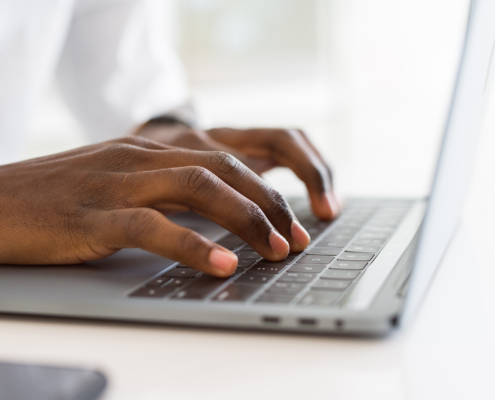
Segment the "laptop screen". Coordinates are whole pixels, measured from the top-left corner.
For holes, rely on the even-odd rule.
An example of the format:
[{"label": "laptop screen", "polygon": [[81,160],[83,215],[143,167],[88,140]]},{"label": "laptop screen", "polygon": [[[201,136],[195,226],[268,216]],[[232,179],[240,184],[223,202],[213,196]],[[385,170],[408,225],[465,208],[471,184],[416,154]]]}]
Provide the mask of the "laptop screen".
[{"label": "laptop screen", "polygon": [[490,84],[490,80],[494,73],[495,63],[495,2],[488,0],[472,0],[464,45],[455,88],[450,107],[432,189],[418,244],[415,261],[410,280],[403,320],[409,318],[419,302],[456,229],[465,201],[474,164],[478,139],[481,133],[484,113],[486,106]]}]

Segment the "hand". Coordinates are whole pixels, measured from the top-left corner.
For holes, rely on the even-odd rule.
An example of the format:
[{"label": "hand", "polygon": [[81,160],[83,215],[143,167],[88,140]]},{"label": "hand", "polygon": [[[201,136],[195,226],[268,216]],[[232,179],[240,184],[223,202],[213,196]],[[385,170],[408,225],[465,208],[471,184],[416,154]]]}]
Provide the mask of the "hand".
[{"label": "hand", "polygon": [[0,167],[0,264],[64,264],[77,263],[104,258],[123,248],[141,248],[219,277],[229,276],[237,267],[237,257],[233,253],[195,232],[172,223],[160,211],[171,209],[196,212],[214,221],[239,236],[248,243],[263,257],[273,261],[284,259],[290,250],[301,251],[309,244],[309,236],[296,220],[290,208],[281,195],[234,157],[224,152],[200,152],[167,146],[142,138],[134,137],[98,144],[55,155]]},{"label": "hand", "polygon": [[251,129],[245,130],[225,128],[213,129],[205,131],[190,128],[178,123],[176,124],[144,124],[134,133],[162,143],[182,147],[199,150],[210,150],[225,151],[235,156],[256,173],[261,174],[276,166],[284,166],[290,168],[306,185],[309,195],[313,211],[320,219],[335,219],[341,211],[341,200],[334,194],[331,169],[316,149],[301,130],[267,129]]}]

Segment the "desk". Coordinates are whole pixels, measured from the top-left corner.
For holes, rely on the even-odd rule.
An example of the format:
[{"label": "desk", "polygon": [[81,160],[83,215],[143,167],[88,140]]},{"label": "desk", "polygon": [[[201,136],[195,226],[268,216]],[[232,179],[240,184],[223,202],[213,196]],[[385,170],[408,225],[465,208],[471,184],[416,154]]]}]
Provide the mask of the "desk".
[{"label": "desk", "polygon": [[5,317],[0,319],[0,359],[5,360],[54,364],[96,366],[106,372],[110,381],[104,400],[199,399],[316,399],[320,398],[351,399],[490,399],[495,398],[495,390],[492,383],[495,357],[493,314],[486,311],[487,301],[479,279],[480,263],[473,261],[469,227],[464,224],[458,231],[413,324],[385,339],[357,339],[333,337],[319,337],[266,333],[252,333],[139,325]]}]

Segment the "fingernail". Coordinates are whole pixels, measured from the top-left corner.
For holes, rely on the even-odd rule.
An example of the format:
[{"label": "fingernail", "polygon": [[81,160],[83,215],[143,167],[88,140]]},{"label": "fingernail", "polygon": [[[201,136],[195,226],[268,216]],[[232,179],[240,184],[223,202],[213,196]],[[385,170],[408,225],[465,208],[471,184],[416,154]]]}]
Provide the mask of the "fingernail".
[{"label": "fingernail", "polygon": [[284,257],[284,258],[288,255],[289,251],[289,245],[288,243],[283,236],[280,235],[277,231],[273,230],[272,230],[269,236],[269,242],[271,247],[275,254],[279,257]]},{"label": "fingernail", "polygon": [[209,254],[209,262],[216,268],[224,272],[231,273],[237,267],[238,259],[236,255],[230,252],[224,251],[213,247]]},{"label": "fingernail", "polygon": [[307,247],[307,246],[310,242],[310,236],[308,232],[303,228],[297,220],[293,220],[291,228],[291,234],[293,239],[295,243],[301,250]]}]

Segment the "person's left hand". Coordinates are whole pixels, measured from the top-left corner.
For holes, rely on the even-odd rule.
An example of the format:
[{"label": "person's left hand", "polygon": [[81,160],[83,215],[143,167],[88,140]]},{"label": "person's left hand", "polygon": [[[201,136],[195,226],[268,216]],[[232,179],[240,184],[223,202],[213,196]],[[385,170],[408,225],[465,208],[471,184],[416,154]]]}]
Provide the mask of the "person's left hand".
[{"label": "person's left hand", "polygon": [[340,201],[334,193],[331,169],[302,130],[294,129],[280,129],[266,128],[245,130],[228,128],[217,128],[204,131],[187,127],[181,124],[144,124],[133,133],[165,144],[197,150],[212,151],[226,151],[236,157],[258,174],[265,172],[277,166],[289,167],[306,185],[309,195],[313,211],[317,217],[324,220],[333,219],[339,215],[341,207]]}]

